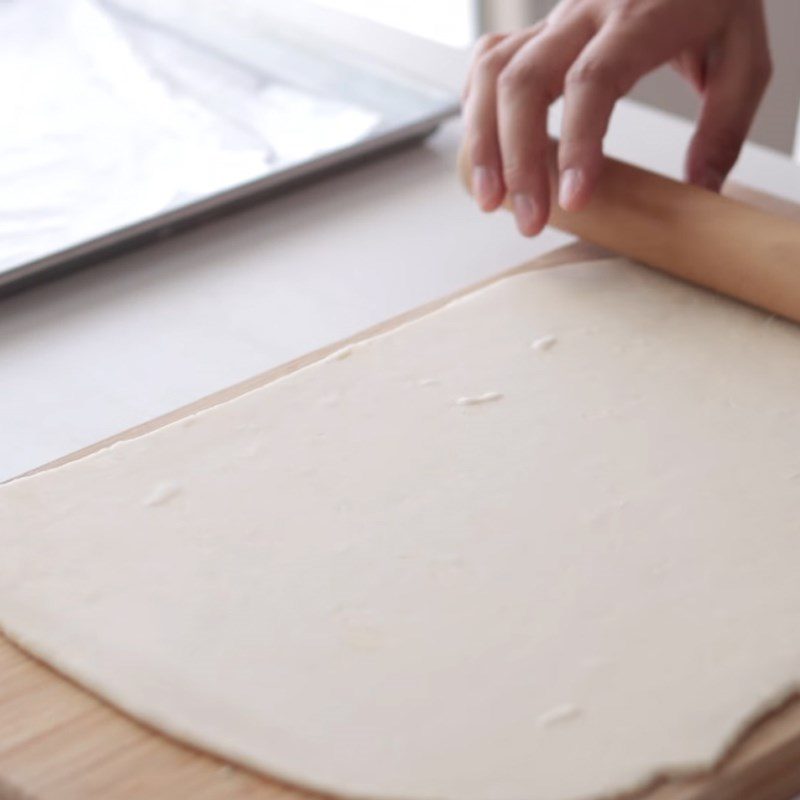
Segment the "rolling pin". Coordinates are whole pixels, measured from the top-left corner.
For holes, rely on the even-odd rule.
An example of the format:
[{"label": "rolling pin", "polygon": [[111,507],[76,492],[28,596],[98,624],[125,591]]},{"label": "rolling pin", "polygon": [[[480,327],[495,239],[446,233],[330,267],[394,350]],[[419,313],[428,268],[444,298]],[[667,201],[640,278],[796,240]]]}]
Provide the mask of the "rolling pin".
[{"label": "rolling pin", "polygon": [[[578,212],[566,213],[554,204],[549,224],[585,240],[685,280],[800,323],[800,223],[786,217],[774,215],[704,189],[684,184],[607,157],[596,191],[586,207]],[[471,170],[469,159],[463,148],[459,157],[459,169],[462,179],[469,189]],[[550,154],[550,175],[552,196],[556,198],[555,146],[553,142]]]}]

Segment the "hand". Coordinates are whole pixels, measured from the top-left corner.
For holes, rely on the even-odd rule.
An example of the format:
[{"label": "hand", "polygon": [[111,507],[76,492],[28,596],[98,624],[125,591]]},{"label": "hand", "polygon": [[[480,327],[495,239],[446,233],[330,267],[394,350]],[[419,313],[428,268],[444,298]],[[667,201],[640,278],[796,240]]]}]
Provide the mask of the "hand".
[{"label": "hand", "polygon": [[547,222],[550,210],[550,192],[546,163],[548,106],[563,93],[564,111],[558,155],[560,205],[567,211],[579,210],[588,202],[602,167],[602,143],[616,101],[628,92],[643,75],[669,60],[702,96],[702,112],[686,158],[686,176],[692,183],[718,191],[741,149],[772,72],[762,0],[562,0],[545,21],[509,35],[486,35],[477,45],[463,97],[468,152],[473,165],[472,186],[479,205],[487,212],[496,209],[509,194],[521,233],[535,236]]}]

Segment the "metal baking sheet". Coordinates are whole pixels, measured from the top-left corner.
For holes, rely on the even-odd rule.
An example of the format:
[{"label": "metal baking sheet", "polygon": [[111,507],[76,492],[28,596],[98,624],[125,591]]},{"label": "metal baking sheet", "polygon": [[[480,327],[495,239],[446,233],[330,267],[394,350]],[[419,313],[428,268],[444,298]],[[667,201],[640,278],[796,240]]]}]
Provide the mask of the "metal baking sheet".
[{"label": "metal baking sheet", "polygon": [[0,137],[0,291],[15,288],[197,222],[321,172],[427,134],[458,109],[455,97],[320,44],[293,39],[284,31],[248,31],[234,24],[211,25],[195,14],[165,21],[117,0],[4,0],[0,5],[0,100],[5,111]]}]

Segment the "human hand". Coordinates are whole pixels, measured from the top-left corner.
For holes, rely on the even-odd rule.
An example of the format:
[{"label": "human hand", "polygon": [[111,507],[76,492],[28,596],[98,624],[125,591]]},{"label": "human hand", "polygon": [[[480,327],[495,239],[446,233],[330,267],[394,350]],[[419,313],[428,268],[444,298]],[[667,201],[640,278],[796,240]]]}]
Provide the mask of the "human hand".
[{"label": "human hand", "polygon": [[644,74],[670,61],[702,96],[702,111],[686,157],[685,175],[690,182],[717,191],[736,161],[772,72],[762,0],[562,0],[545,21],[516,33],[486,35],[477,44],[463,96],[467,149],[472,165],[472,191],[484,211],[495,210],[509,195],[520,232],[535,236],[548,221],[551,200],[547,166],[547,108],[563,93],[564,109],[558,155],[559,203],[567,212],[581,209],[590,198],[602,167],[602,143],[616,101],[627,93]]}]

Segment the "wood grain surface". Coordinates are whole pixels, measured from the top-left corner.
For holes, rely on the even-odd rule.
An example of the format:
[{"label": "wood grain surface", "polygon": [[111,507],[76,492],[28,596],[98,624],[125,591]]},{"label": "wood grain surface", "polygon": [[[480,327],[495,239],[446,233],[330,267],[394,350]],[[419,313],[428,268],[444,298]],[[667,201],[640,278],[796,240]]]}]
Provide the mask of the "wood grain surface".
[{"label": "wood grain surface", "polygon": [[[227,763],[162,735],[117,710],[27,654],[0,635],[0,800],[183,800],[310,800],[321,796],[294,788]],[[751,727],[714,766],[700,774],[664,777],[644,789],[624,796],[624,800],[788,800],[800,794],[800,697],[791,699]],[[315,362],[347,344],[360,341],[436,310],[447,302],[510,274],[601,257],[607,253],[595,247],[580,243],[559,250],[475,286],[381,324],[347,340],[336,343],[48,465],[43,470],[96,451],[112,443],[134,437],[195,412],[223,402]],[[779,212],[800,216],[799,208],[780,203]],[[770,198],[750,193],[748,199],[770,206]]]}]

